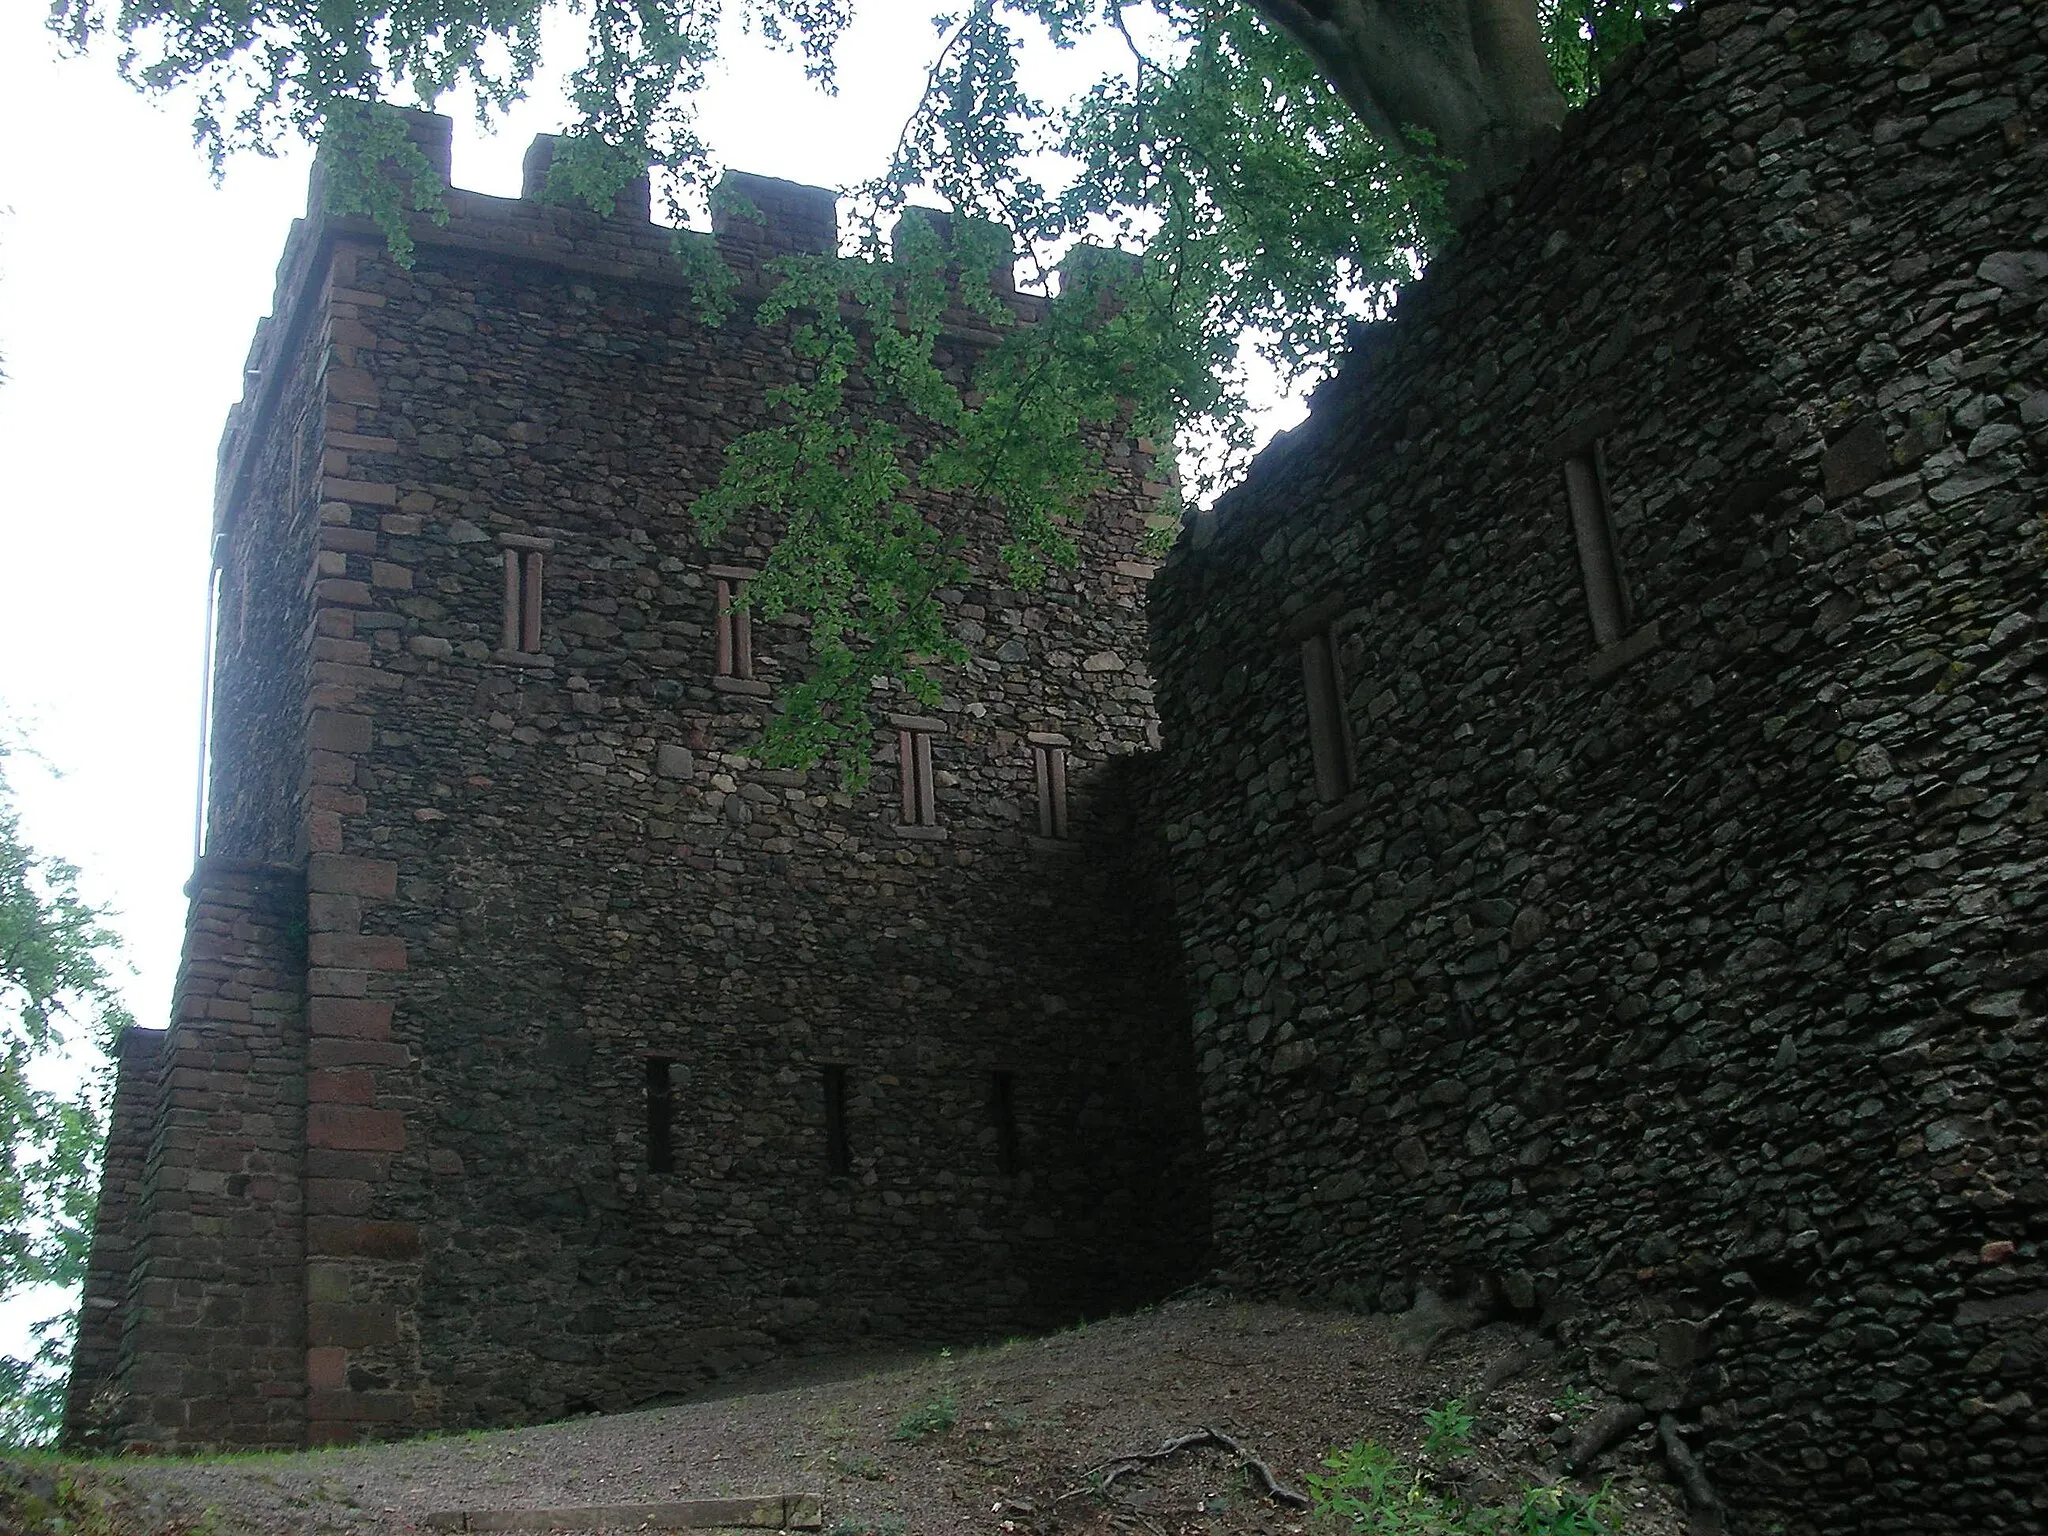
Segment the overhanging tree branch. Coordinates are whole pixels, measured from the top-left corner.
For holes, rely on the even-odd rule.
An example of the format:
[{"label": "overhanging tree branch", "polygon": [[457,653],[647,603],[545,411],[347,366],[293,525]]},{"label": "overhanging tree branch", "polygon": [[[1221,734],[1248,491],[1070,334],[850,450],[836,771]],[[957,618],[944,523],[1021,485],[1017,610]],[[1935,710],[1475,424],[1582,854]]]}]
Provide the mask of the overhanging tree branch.
[{"label": "overhanging tree branch", "polygon": [[1419,128],[1436,152],[1463,167],[1452,176],[1447,201],[1453,219],[1461,219],[1492,194],[1509,186],[1534,159],[1545,153],[1564,115],[1566,105],[1546,55],[1536,6],[1529,0],[1252,0],[1261,13],[1301,45],[1368,130],[1389,146],[1403,146]]}]

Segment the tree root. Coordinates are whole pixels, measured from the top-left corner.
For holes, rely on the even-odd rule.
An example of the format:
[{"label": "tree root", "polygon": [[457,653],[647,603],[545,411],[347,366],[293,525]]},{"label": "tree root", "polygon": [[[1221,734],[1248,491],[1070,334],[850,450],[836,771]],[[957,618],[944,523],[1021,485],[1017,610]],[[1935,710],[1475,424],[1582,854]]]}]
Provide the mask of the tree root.
[{"label": "tree root", "polygon": [[1231,1436],[1207,1427],[1169,1440],[1156,1451],[1128,1453],[1111,1458],[1088,1469],[1091,1486],[1077,1487],[1059,1496],[1058,1502],[1093,1492],[1107,1495],[1119,1479],[1133,1474],[1152,1464],[1164,1461],[1188,1450],[1206,1446],[1221,1449],[1237,1457],[1262,1492],[1275,1502],[1302,1510],[1310,1506],[1309,1498],[1279,1482],[1267,1464]]},{"label": "tree root", "polygon": [[1622,1402],[1611,1405],[1592,1416],[1582,1427],[1573,1441],[1565,1458],[1568,1466],[1576,1470],[1641,1426],[1650,1417],[1642,1405],[1634,1402]]},{"label": "tree root", "polygon": [[1686,1444],[1676,1419],[1668,1413],[1659,1417],[1658,1432],[1666,1464],[1683,1491],[1691,1511],[1693,1530],[1717,1531],[1721,1529],[1722,1507],[1697,1458]]}]

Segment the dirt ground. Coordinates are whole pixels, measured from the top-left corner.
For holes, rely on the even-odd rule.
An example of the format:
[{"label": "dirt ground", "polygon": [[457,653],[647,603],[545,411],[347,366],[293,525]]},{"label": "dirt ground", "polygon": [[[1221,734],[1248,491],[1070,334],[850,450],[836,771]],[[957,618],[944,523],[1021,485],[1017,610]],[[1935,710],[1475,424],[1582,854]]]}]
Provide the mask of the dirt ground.
[{"label": "dirt ground", "polygon": [[[1063,1536],[1130,1531],[1170,1536],[1275,1536],[1308,1530],[1308,1517],[1258,1493],[1235,1458],[1217,1449],[1190,1450],[1099,1490],[1101,1463],[1206,1426],[1231,1435],[1295,1490],[1331,1450],[1371,1438],[1409,1456],[1421,1451],[1426,1410],[1463,1397],[1476,1418],[1463,1489],[1490,1503],[1563,1475],[1554,1435],[1598,1408],[1542,1359],[1490,1391],[1484,1385],[1529,1338],[1505,1325],[1452,1336],[1421,1360],[1398,1320],[1194,1298],[1045,1337],[969,1351],[926,1351],[851,1373],[847,1362],[740,1384],[720,1396],[649,1411],[516,1430],[293,1455],[98,1462],[80,1470],[110,1505],[109,1536],[339,1536],[411,1536],[430,1512],[649,1502],[721,1495],[809,1493],[822,1497],[826,1532],[950,1536],[975,1533]],[[1644,1433],[1597,1460],[1577,1486],[1590,1489],[1611,1474],[1625,1529],[1640,1536],[1678,1536],[1685,1523]]]}]

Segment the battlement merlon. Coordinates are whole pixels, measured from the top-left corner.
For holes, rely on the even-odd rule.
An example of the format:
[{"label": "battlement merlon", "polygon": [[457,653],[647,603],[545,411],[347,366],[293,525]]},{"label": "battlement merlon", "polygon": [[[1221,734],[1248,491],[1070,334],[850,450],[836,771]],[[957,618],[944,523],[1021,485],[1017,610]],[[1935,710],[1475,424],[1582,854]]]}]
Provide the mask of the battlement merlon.
[{"label": "battlement merlon", "polygon": [[[438,114],[394,108],[406,118],[408,134],[442,184],[446,223],[420,213],[411,219],[408,233],[421,250],[463,250],[608,279],[666,287],[687,287],[690,279],[673,253],[678,231],[651,222],[648,182],[640,177],[623,189],[611,214],[541,200],[559,136],[538,135],[523,160],[522,196],[507,199],[451,186],[453,120]],[[294,222],[279,263],[271,315],[259,322],[245,366],[243,398],[229,412],[218,456],[214,533],[215,552],[232,527],[252,449],[260,440],[313,314],[332,242],[345,237],[382,243],[383,235],[367,217],[329,215],[324,208],[322,171],[316,159],[305,217]],[[738,297],[759,299],[773,284],[761,269],[778,256],[833,253],[838,247],[837,193],[830,189],[729,169],[712,191],[712,233],[679,232],[683,240],[713,240],[739,277]],[[1033,318],[1044,301],[1015,291],[1014,275],[998,268],[993,284],[1021,319]],[[991,341],[977,317],[963,311],[948,323],[962,341]],[[945,228],[949,217],[932,209],[916,211]]]}]

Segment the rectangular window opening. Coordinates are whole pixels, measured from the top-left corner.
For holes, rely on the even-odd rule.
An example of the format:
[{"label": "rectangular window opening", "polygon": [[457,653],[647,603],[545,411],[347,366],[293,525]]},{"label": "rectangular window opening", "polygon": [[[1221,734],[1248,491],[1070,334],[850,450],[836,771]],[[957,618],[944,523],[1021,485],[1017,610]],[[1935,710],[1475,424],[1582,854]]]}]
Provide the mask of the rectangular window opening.
[{"label": "rectangular window opening", "polygon": [[1301,654],[1308,711],[1310,738],[1318,798],[1327,804],[1341,799],[1355,787],[1355,757],[1334,628],[1326,626],[1302,641]]},{"label": "rectangular window opening", "polygon": [[1620,641],[1628,631],[1631,617],[1629,597],[1622,573],[1606,487],[1603,455],[1597,442],[1589,451],[1569,457],[1565,463],[1565,478],[1570,514],[1595,646],[1604,648]]},{"label": "rectangular window opening", "polygon": [[714,676],[752,681],[755,674],[750,612],[739,604],[744,600],[748,581],[754,573],[730,567],[713,567],[711,573],[714,578],[715,609],[713,618]]},{"label": "rectangular window opening", "polygon": [[830,1174],[843,1175],[851,1172],[851,1156],[847,1122],[846,1097],[846,1067],[838,1065],[828,1065],[823,1070],[827,1170]]},{"label": "rectangular window opening", "polygon": [[1067,791],[1068,748],[1062,744],[1033,742],[1033,751],[1040,836],[1051,839],[1066,839],[1070,836]]},{"label": "rectangular window opening", "polygon": [[543,555],[538,549],[506,548],[503,552],[504,580],[501,645],[504,651],[522,654],[537,654],[541,646]]},{"label": "rectangular window opening", "polygon": [[902,821],[905,825],[935,827],[938,823],[932,753],[932,732],[902,728],[899,732],[898,752]]},{"label": "rectangular window opening", "polygon": [[674,1171],[673,1128],[673,1060],[665,1057],[648,1057],[645,1062],[648,1164],[649,1170],[660,1174]]},{"label": "rectangular window opening", "polygon": [[993,1074],[991,1088],[991,1113],[996,1133],[996,1148],[999,1171],[1006,1176],[1017,1174],[1019,1167],[1019,1141],[1015,1107],[1015,1077],[1013,1072],[999,1071]]}]

